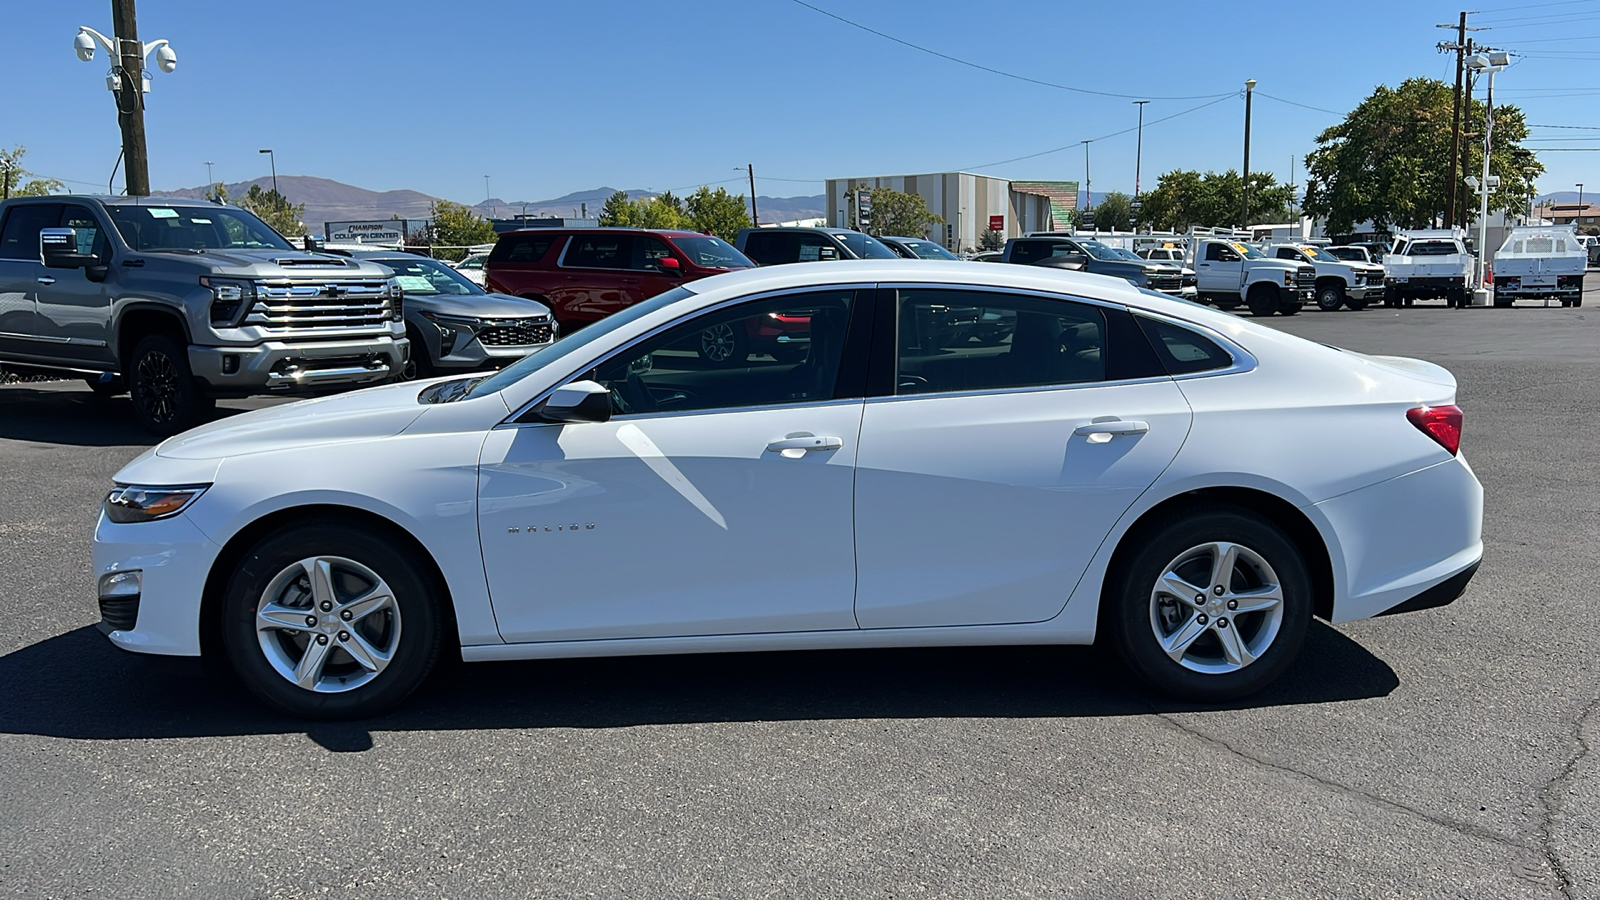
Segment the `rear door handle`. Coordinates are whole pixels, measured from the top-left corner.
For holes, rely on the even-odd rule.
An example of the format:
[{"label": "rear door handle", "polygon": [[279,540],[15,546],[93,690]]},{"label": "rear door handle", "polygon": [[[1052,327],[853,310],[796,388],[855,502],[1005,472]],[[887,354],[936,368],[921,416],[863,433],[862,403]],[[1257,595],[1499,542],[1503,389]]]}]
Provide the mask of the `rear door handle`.
[{"label": "rear door handle", "polygon": [[1149,432],[1149,426],[1146,422],[1133,420],[1126,421],[1120,420],[1099,421],[1078,426],[1074,433],[1080,436],[1090,436],[1103,435],[1108,438],[1117,435],[1141,434]]},{"label": "rear door handle", "polygon": [[53,284],[57,281],[54,277],[48,276],[40,276],[36,278],[37,283],[48,285]]},{"label": "rear door handle", "polygon": [[835,436],[824,436],[804,435],[770,441],[766,449],[770,452],[776,452],[788,458],[798,458],[811,451],[828,451],[842,449],[843,439]]}]

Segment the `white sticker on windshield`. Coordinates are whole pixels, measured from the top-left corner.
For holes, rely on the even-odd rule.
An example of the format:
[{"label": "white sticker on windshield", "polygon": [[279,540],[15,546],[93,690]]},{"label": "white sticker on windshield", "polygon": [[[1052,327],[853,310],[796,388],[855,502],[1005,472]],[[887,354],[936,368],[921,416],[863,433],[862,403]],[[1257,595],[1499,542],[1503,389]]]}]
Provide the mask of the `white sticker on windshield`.
[{"label": "white sticker on windshield", "polygon": [[434,288],[430,280],[424,276],[399,275],[395,277],[403,291],[433,292]]},{"label": "white sticker on windshield", "polygon": [[148,210],[151,216],[159,219],[178,218],[179,214],[175,210],[168,208],[150,207]]},{"label": "white sticker on windshield", "polygon": [[195,224],[212,224],[211,220],[207,218],[191,217],[190,221]]}]

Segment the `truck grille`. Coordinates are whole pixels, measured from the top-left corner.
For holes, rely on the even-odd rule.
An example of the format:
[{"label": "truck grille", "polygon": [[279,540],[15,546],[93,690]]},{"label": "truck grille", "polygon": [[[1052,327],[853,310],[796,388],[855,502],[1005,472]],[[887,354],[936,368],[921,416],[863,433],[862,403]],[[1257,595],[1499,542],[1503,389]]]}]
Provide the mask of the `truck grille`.
[{"label": "truck grille", "polygon": [[280,280],[257,282],[256,300],[241,324],[245,326],[260,326],[269,330],[290,331],[340,329],[365,329],[383,326],[390,317],[391,309],[386,280],[381,279],[322,281]]},{"label": "truck grille", "polygon": [[494,324],[488,325],[477,332],[477,338],[483,346],[517,346],[542,344],[550,342],[552,338],[552,326],[549,318],[525,318],[519,319],[492,320]]},{"label": "truck grille", "polygon": [[1148,276],[1147,284],[1150,290],[1166,293],[1176,294],[1181,291],[1183,277],[1180,272],[1175,274],[1153,274]]},{"label": "truck grille", "polygon": [[1316,271],[1314,267],[1310,266],[1301,266],[1297,268],[1296,279],[1296,288],[1300,291],[1315,291]]}]

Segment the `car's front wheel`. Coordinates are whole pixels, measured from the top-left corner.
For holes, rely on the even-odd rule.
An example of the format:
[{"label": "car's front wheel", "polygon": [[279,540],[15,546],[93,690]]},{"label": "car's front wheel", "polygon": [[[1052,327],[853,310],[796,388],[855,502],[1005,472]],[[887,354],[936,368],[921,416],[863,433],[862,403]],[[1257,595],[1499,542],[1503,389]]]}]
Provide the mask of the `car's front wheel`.
[{"label": "car's front wheel", "polygon": [[409,557],[372,532],[328,524],[292,527],[267,536],[244,556],[230,581],[223,602],[223,641],[229,660],[247,687],[265,702],[294,716],[329,719],[368,717],[393,707],[420,685],[438,658],[441,631],[440,615],[427,578]]},{"label": "car's front wheel", "polygon": [[1316,304],[1321,310],[1329,312],[1337,311],[1345,302],[1345,293],[1343,288],[1335,285],[1326,285],[1317,289]]},{"label": "car's front wheel", "polygon": [[199,424],[215,406],[215,400],[200,393],[189,367],[186,350],[170,337],[162,334],[144,336],[136,345],[126,371],[128,387],[136,414],[144,427],[159,435],[173,435]]},{"label": "car's front wheel", "polygon": [[1114,644],[1132,669],[1144,680],[1161,691],[1185,699],[1208,702],[1231,699],[1259,690],[1274,680],[1296,657],[1312,617],[1313,600],[1310,575],[1298,549],[1279,529],[1257,515],[1242,511],[1199,512],[1164,526],[1141,539],[1137,550],[1120,569],[1120,577],[1108,585],[1106,621]]}]

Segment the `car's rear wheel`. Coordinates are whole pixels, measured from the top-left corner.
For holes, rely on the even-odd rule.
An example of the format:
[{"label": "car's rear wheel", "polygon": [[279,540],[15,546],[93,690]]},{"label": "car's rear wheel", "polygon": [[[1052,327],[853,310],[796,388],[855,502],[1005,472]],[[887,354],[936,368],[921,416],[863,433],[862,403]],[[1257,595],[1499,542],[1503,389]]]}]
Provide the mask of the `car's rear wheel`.
[{"label": "car's rear wheel", "polygon": [[265,702],[295,716],[330,719],[372,716],[399,703],[421,683],[437,660],[441,633],[440,614],[427,579],[409,557],[373,533],[335,525],[304,525],[283,530],[266,537],[245,555],[230,581],[223,602],[223,639],[228,659],[247,687]]},{"label": "car's rear wheel", "polygon": [[1139,544],[1108,588],[1106,619],[1115,646],[1136,674],[1158,690],[1181,698],[1209,702],[1234,698],[1259,690],[1278,677],[1297,655],[1312,616],[1313,602],[1310,574],[1295,544],[1267,520],[1243,510],[1196,513],[1141,536]]},{"label": "car's rear wheel", "polygon": [[1279,302],[1279,292],[1275,286],[1266,284],[1257,284],[1250,289],[1246,298],[1246,303],[1252,316],[1259,317],[1269,316],[1278,310]]}]

